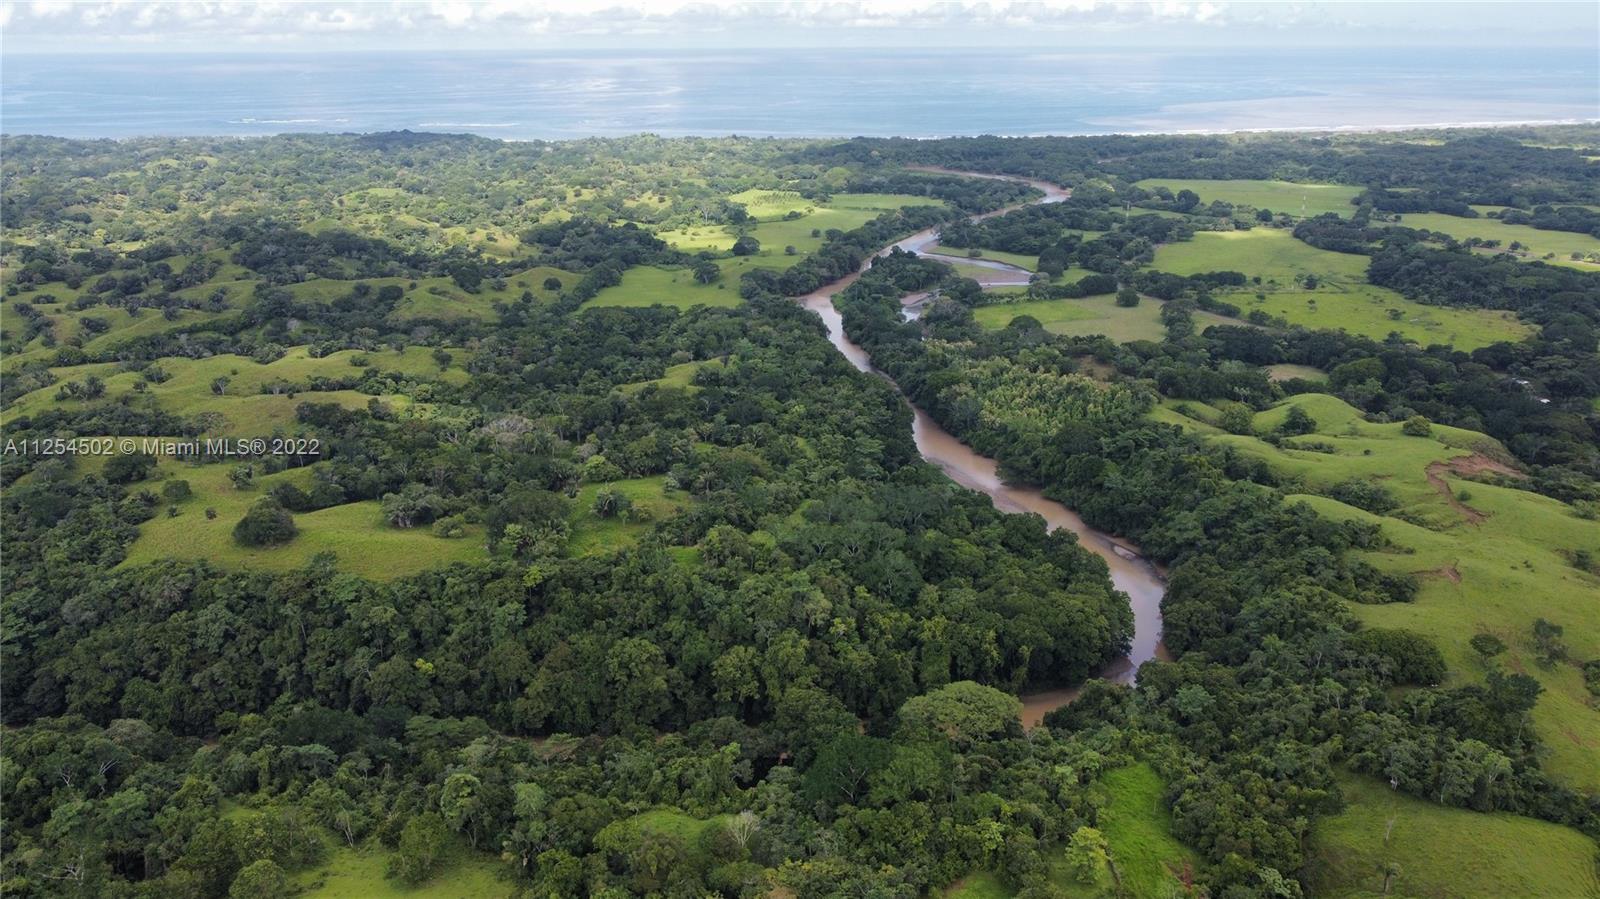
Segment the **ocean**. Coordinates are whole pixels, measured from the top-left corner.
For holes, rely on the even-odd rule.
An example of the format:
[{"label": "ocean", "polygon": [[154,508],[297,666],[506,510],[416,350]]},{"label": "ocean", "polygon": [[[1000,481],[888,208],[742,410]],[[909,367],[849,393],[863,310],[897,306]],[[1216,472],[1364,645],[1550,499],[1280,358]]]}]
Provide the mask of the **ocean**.
[{"label": "ocean", "polygon": [[88,138],[152,135],[259,135],[290,132],[363,132],[402,129],[475,133],[507,139],[554,139],[648,133],[661,135],[850,136],[1030,135],[1334,128],[1593,120],[1600,117],[1600,63],[1590,49],[1523,52],[1488,49],[1242,51],[1185,53],[1065,46],[1010,50],[731,50],[724,52],[520,52],[450,53],[35,55],[12,52],[0,59],[0,132]]}]

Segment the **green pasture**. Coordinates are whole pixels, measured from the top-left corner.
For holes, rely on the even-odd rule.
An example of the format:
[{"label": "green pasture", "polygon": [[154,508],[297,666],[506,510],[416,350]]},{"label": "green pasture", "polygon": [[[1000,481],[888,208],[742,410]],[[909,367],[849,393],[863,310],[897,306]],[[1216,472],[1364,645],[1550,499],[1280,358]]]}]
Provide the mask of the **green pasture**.
[{"label": "green pasture", "polygon": [[[199,359],[167,357],[156,363],[171,376],[163,383],[148,383],[141,395],[133,386],[144,379],[141,373],[121,370],[115,363],[96,363],[52,369],[58,383],[22,395],[0,415],[0,424],[54,408],[72,408],[131,395],[135,402],[155,403],[180,417],[216,412],[229,423],[228,437],[261,434],[294,421],[294,407],[303,402],[335,402],[350,408],[365,406],[372,396],[352,390],[264,394],[262,386],[280,381],[303,386],[313,377],[358,377],[368,369],[454,384],[464,383],[469,376],[460,366],[471,354],[453,347],[451,368],[441,370],[429,347],[409,346],[403,350],[341,351],[313,358],[305,346],[289,348],[283,357],[264,365],[246,357],[228,354]],[[54,398],[62,385],[70,380],[82,382],[91,374],[105,380],[105,398],[93,401]],[[223,394],[216,393],[212,385],[217,378],[228,378]],[[384,402],[407,404],[408,398],[386,395]],[[365,369],[351,364],[358,357],[368,360]]]},{"label": "green pasture", "polygon": [[[1121,343],[1137,340],[1160,341],[1167,332],[1159,317],[1162,301],[1146,297],[1134,308],[1117,307],[1113,294],[1075,299],[1056,299],[997,304],[979,307],[974,312],[976,321],[983,327],[994,329],[1005,328],[1015,317],[1028,315],[1037,319],[1046,330],[1056,334],[1082,336],[1101,334]],[[1197,311],[1194,316],[1197,331],[1216,324],[1240,324],[1240,322],[1210,313]]]},{"label": "green pasture", "polygon": [[[1424,305],[1366,281],[1367,257],[1321,250],[1297,240],[1286,229],[1256,228],[1246,231],[1197,233],[1192,240],[1165,244],[1157,248],[1153,268],[1182,275],[1231,269],[1262,282],[1219,292],[1217,297],[1240,307],[1243,315],[1257,309],[1303,327],[1342,330],[1380,340],[1393,331],[1424,345],[1445,343],[1467,351],[1500,341],[1520,341],[1530,330],[1507,311]],[[1317,278],[1313,290],[1303,286],[1306,275]]]},{"label": "green pasture", "polygon": [[[248,567],[277,571],[301,567],[319,552],[335,553],[341,569],[382,581],[453,563],[487,558],[482,526],[468,525],[465,537],[436,538],[426,526],[398,530],[384,522],[379,501],[354,502],[293,516],[299,533],[289,544],[267,548],[246,548],[234,542],[231,531],[251,506],[277,484],[292,483],[305,489],[311,478],[311,468],[292,469],[268,475],[257,475],[250,490],[235,489],[229,476],[235,466],[225,463],[195,465],[164,459],[150,479],[139,486],[160,494],[163,482],[169,479],[188,481],[193,496],[176,504],[179,514],[169,518],[164,501],[155,518],[140,525],[139,537],[129,546],[125,567],[167,558],[205,560],[224,567]],[[215,509],[217,516],[208,520],[205,509]]]},{"label": "green pasture", "polygon": [[1575,829],[1506,813],[1482,813],[1442,806],[1392,791],[1378,780],[1350,775],[1340,782],[1348,806],[1341,814],[1319,821],[1313,833],[1309,872],[1313,895],[1342,899],[1367,899],[1385,895],[1403,897],[1449,897],[1453,899],[1501,899],[1514,896],[1579,898],[1600,896],[1600,881],[1596,874],[1596,842]]},{"label": "green pasture", "polygon": [[[632,544],[655,522],[668,518],[680,511],[687,502],[687,495],[680,493],[669,494],[665,485],[665,476],[656,476],[622,480],[604,484],[592,483],[583,485],[573,503],[569,549],[572,555],[605,553]],[[597,494],[603,489],[616,489],[631,501],[635,510],[643,510],[648,513],[648,520],[638,521],[622,517],[604,518],[596,514],[592,508]]]},{"label": "green pasture", "polygon": [[1489,217],[1469,218],[1439,213],[1411,213],[1398,216],[1399,224],[1411,228],[1440,232],[1462,241],[1471,237],[1501,241],[1498,250],[1508,250],[1511,243],[1518,242],[1525,248],[1526,258],[1592,271],[1600,271],[1600,262],[1573,261],[1570,255],[1577,253],[1583,256],[1600,255],[1600,238],[1583,233],[1539,229],[1526,225],[1507,224]]},{"label": "green pasture", "polygon": [[[988,249],[979,249],[979,258],[988,259],[1013,265],[1031,271],[1036,271],[1039,257]],[[971,249],[965,248],[949,247],[937,244],[928,248],[925,252],[960,258],[970,258]]]},{"label": "green pasture", "polygon": [[421,885],[409,887],[384,876],[390,853],[380,846],[349,847],[341,844],[334,848],[323,863],[314,868],[296,873],[291,879],[296,896],[302,899],[509,899],[518,892],[517,887],[504,876],[507,869],[503,863],[485,854],[472,852],[464,846],[457,846],[443,862],[439,871]]},{"label": "green pasture", "polygon": [[1309,217],[1331,212],[1348,218],[1356,209],[1350,201],[1362,191],[1361,187],[1327,184],[1306,184],[1267,180],[1158,179],[1136,181],[1136,186],[1147,189],[1166,187],[1174,193],[1187,189],[1198,195],[1203,203],[1220,200],[1236,205],[1245,205],[1258,209],[1265,208],[1277,213]]},{"label": "green pasture", "polygon": [[605,288],[584,306],[609,306],[635,308],[669,304],[685,310],[695,306],[734,307],[742,302],[738,289],[738,274],[754,265],[749,261],[760,257],[736,257],[717,262],[724,272],[722,279],[714,284],[703,284],[697,281],[689,267],[634,266],[624,273],[620,284]]}]

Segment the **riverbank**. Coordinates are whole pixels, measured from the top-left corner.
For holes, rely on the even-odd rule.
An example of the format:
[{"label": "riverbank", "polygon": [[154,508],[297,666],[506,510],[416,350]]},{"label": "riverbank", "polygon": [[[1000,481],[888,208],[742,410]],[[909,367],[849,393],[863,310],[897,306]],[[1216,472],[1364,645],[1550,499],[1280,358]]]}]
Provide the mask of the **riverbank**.
[{"label": "riverbank", "polygon": [[[1165,590],[1165,575],[1156,565],[1134,553],[1129,544],[1088,526],[1072,509],[1046,497],[1039,489],[1005,483],[996,461],[978,454],[941,427],[927,413],[906,399],[913,412],[913,435],[919,454],[961,486],[985,494],[1003,512],[1040,514],[1051,531],[1064,527],[1077,535],[1081,544],[1105,560],[1113,585],[1128,596],[1136,625],[1128,654],[1100,673],[1105,679],[1132,685],[1142,662],[1168,657],[1161,641],[1161,603]],[[859,271],[797,299],[823,321],[831,344],[859,370],[885,376],[873,367],[869,354],[845,335],[841,316],[833,304],[833,297],[860,277]],[[1047,712],[1072,700],[1077,689],[1057,689],[1023,696],[1025,726],[1036,726]],[[1059,202],[1070,196],[1070,191],[1042,181],[919,166],[919,170],[1029,183],[1043,193],[1039,203]],[[915,252],[936,242],[938,229],[926,229],[881,249],[880,256],[895,248]],[[987,215],[1003,214],[1017,205]]]}]

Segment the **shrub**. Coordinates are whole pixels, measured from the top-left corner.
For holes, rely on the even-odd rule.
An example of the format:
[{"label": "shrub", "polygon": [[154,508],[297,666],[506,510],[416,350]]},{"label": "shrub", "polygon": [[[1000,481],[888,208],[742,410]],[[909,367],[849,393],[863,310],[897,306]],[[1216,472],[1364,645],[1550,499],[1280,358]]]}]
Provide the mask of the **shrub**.
[{"label": "shrub", "polygon": [[289,543],[298,533],[292,517],[273,497],[267,496],[257,501],[235,527],[233,531],[234,540],[241,545],[251,547],[275,546]]},{"label": "shrub", "polygon": [[1406,420],[1402,426],[1402,433],[1408,436],[1425,437],[1430,437],[1432,433],[1431,424],[1426,417],[1419,415],[1413,415]]}]

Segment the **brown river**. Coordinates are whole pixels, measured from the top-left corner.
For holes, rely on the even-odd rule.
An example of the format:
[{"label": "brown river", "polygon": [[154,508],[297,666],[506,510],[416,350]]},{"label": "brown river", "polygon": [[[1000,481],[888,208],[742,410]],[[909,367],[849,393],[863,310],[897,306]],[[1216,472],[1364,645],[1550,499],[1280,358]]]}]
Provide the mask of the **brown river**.
[{"label": "brown river", "polygon": [[[1129,653],[1102,671],[1100,676],[1122,683],[1133,683],[1139,665],[1150,659],[1167,657],[1161,642],[1160,602],[1164,594],[1164,577],[1156,566],[1139,556],[1130,545],[1086,525],[1076,513],[1033,488],[1007,484],[999,477],[995,460],[980,455],[948,433],[928,415],[909,401],[914,413],[913,434],[920,455],[961,485],[989,496],[998,510],[1013,513],[1040,514],[1051,530],[1065,527],[1077,535],[1082,545],[1102,557],[1108,565],[1114,587],[1128,595],[1135,620],[1135,629]],[[798,299],[804,306],[819,315],[827,329],[829,340],[858,370],[877,373],[867,352],[846,337],[832,297],[860,277],[857,272]],[[1075,689],[1059,689],[1022,696],[1024,726],[1035,727],[1046,713],[1074,699]],[[1045,193],[1040,203],[1061,202],[1071,193],[1044,181],[926,168],[930,171],[1025,182]],[[916,233],[880,251],[881,256],[894,247],[917,253],[937,242],[937,228]],[[998,215],[1017,207],[1009,207],[983,216]]]}]

